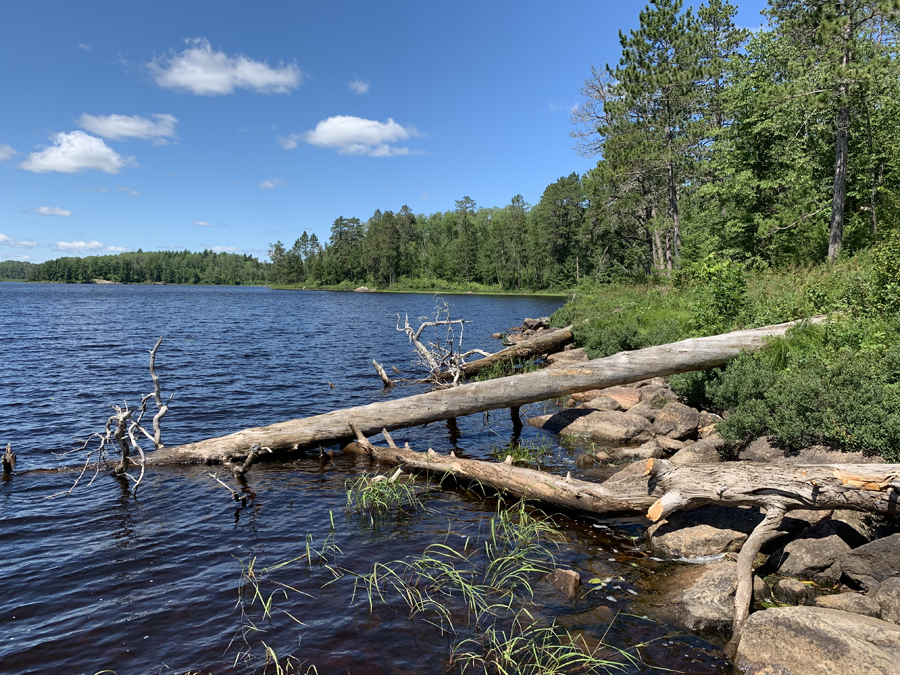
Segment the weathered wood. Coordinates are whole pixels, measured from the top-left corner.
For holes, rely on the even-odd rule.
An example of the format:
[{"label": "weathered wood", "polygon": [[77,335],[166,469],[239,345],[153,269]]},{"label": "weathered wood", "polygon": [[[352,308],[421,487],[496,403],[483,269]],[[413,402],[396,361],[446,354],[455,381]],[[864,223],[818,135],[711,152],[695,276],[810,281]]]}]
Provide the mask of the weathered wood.
[{"label": "weathered wood", "polygon": [[515,407],[589,390],[626,384],[657,376],[664,376],[723,365],[743,351],[760,349],[769,337],[783,335],[795,322],[694,339],[628,352],[590,361],[440,390],[241,431],[229,435],[156,451],[147,457],[151,464],[187,462],[220,462],[230,457],[239,462],[253,444],[271,448],[276,453],[311,448],[350,440],[349,423],[353,422],[366,434],[419,425],[495,409]]},{"label": "weathered wood", "polygon": [[372,362],[375,369],[377,373],[381,379],[385,387],[390,387],[394,384],[385,371],[381,364],[378,363],[377,360],[373,359]]},{"label": "weathered wood", "polygon": [[[559,352],[567,345],[574,342],[574,338],[571,325],[567,327],[526,339],[512,346],[485,357],[462,365],[461,368],[464,376],[470,377],[501,362],[518,359],[528,359],[544,354]],[[445,374],[442,379],[453,379],[451,374],[448,378]]]}]

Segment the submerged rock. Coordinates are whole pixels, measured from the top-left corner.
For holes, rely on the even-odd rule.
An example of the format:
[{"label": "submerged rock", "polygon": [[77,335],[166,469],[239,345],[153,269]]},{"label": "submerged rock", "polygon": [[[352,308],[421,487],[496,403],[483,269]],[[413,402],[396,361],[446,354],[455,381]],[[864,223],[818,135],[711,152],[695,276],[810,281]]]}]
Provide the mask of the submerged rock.
[{"label": "submerged rock", "polygon": [[580,589],[581,585],[580,576],[575,570],[567,569],[556,569],[545,577],[555,588],[565,595],[567,599],[571,599],[575,597]]},{"label": "submerged rock", "polygon": [[770,609],[752,614],[745,625],[735,660],[735,672],[751,675],[881,675],[898,672],[900,661],[900,627],[877,619],[821,607],[788,607]]}]

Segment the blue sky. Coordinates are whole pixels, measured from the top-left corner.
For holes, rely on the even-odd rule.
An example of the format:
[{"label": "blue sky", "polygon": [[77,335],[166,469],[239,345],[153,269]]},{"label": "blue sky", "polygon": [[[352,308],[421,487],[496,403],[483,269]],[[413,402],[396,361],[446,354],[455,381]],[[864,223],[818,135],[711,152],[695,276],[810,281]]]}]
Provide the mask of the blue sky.
[{"label": "blue sky", "polygon": [[[618,29],[634,29],[643,2],[401,2],[151,2],[4,0],[0,6],[0,83],[0,258],[38,262],[63,255],[88,255],[125,250],[210,249],[263,255],[276,239],[291,244],[304,229],[325,241],[337,216],[369,218],[376,209],[397,210],[406,204],[417,214],[448,210],[466,194],[481,206],[504,206],[518,192],[535,204],[548,183],[572,172],[584,173],[596,163],[574,152],[570,115],[590,66],[619,61]],[[764,0],[740,2],[739,24],[757,28]]]}]

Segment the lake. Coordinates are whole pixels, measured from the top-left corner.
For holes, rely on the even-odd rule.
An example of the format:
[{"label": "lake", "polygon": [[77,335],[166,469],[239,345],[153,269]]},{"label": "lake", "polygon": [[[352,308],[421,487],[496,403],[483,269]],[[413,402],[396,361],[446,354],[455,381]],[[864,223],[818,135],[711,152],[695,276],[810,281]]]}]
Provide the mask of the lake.
[{"label": "lake", "polygon": [[[136,498],[126,485],[102,473],[91,486],[82,484],[68,496],[47,498],[71,487],[79,456],[58,457],[76,446],[74,440],[102,430],[113,403],[136,405],[151,388],[147,354],[158,337],[164,337],[156,362],[164,396],[175,394],[163,425],[163,441],[170,446],[257,426],[425,391],[424,384],[383,388],[370,362],[373,358],[412,377],[422,376],[405,335],[396,329],[397,316],[432,317],[436,301],[431,295],[278,291],[255,287],[0,284],[0,448],[10,442],[18,455],[17,474],[0,482],[0,673],[94,673],[108,669],[122,675],[150,673],[263,673],[267,646],[284,666],[288,654],[320,673],[443,673],[458,639],[479,635],[474,626],[452,634],[410,616],[395,599],[371,604],[353,583],[375,565],[418,554],[437,539],[452,547],[481,537],[498,510],[497,500],[463,489],[436,485],[426,494],[428,511],[402,511],[374,522],[347,512],[346,483],[364,472],[387,471],[362,458],[309,454],[283,462],[258,464],[239,482],[216,466],[150,468]],[[582,577],[614,580],[569,602],[535,579],[534,616],[640,656],[627,672],[656,674],[663,667],[691,673],[730,673],[715,637],[690,635],[653,615],[649,578],[664,568],[640,550],[641,518],[602,520],[556,514],[553,518],[566,540],[555,551],[558,565],[576,568]],[[393,433],[398,443],[485,460],[515,437],[508,411],[496,411]],[[564,300],[555,297],[446,295],[453,317],[466,319],[464,347],[497,350],[490,334],[555,311]],[[547,469],[574,472],[578,450],[559,446],[557,438],[526,426],[523,440],[554,444]],[[334,543],[329,565],[272,567],[303,555],[308,536],[317,548]],[[251,563],[272,612],[239,590]],[[248,498],[245,506],[237,505],[211,472]],[[523,416],[555,408],[542,402],[523,409]]]}]

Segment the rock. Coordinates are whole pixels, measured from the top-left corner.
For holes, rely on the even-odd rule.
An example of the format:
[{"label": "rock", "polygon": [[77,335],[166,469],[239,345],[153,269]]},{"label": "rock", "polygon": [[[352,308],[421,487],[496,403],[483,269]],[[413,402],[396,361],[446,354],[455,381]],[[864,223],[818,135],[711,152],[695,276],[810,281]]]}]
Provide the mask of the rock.
[{"label": "rock", "polygon": [[775,461],[780,464],[867,464],[884,462],[883,458],[865,456],[860,452],[844,452],[832,450],[824,446],[813,446],[794,453],[784,454]]},{"label": "rock", "polygon": [[882,582],[877,588],[871,596],[871,599],[878,604],[880,612],[881,619],[895,624],[900,624],[900,578],[896,577],[892,577]]},{"label": "rock", "polygon": [[576,467],[581,468],[588,468],[593,467],[597,459],[595,456],[588,453],[584,453],[575,458],[575,463]]},{"label": "rock", "polygon": [[571,599],[575,597],[580,589],[581,585],[580,576],[575,570],[567,569],[556,569],[544,578],[551,583],[555,588],[565,595],[567,599]]},{"label": "rock", "polygon": [[550,320],[549,317],[542,317],[540,318],[527,318],[523,320],[522,328],[528,330],[536,330],[540,328],[549,328],[550,324]]},{"label": "rock", "polygon": [[652,432],[657,435],[663,435],[680,440],[696,435],[699,423],[699,414],[697,410],[681,403],[675,402],[670,402],[659,413],[653,423]]},{"label": "rock", "polygon": [[[730,628],[734,617],[734,595],[736,591],[736,563],[731,561],[721,561],[707,565],[693,586],[685,591],[679,600],[681,620],[689,630],[720,630]],[[754,577],[754,597],[762,601],[768,594],[768,589],[761,579]]]},{"label": "rock", "polygon": [[588,441],[613,445],[625,445],[631,443],[643,443],[651,438],[649,422],[643,417],[625,412],[605,411],[593,411],[582,409],[570,409],[551,415],[546,415],[528,419],[529,424],[551,432],[569,436],[582,436]]},{"label": "rock", "polygon": [[875,529],[871,523],[872,514],[868,514],[857,511],[845,510],[836,510],[832,512],[831,518],[845,523],[857,531],[867,542],[879,538],[875,536]]},{"label": "rock", "polygon": [[749,444],[745,449],[740,452],[739,457],[740,461],[767,462],[771,462],[784,458],[784,451],[771,444],[768,437],[759,437]]},{"label": "rock", "polygon": [[729,552],[738,552],[752,530],[764,518],[757,509],[732,508],[716,506],[707,506],[687,511],[678,511],[648,528],[646,535],[649,546],[655,552],[671,558],[695,558]]},{"label": "rock", "polygon": [[772,554],[766,564],[767,569],[772,569],[783,576],[814,580],[825,583],[836,583],[840,577],[839,561],[844,554],[866,542],[855,530],[845,523],[833,520],[825,520],[802,533],[800,536]]},{"label": "rock", "polygon": [[356,287],[355,292],[372,292],[372,289],[369,288],[365,286],[361,286],[357,288]]},{"label": "rock", "polygon": [[689,444],[693,444],[693,441],[681,441],[664,436],[659,436],[652,441],[655,442],[657,446],[663,450],[665,456],[669,456],[680,450]]},{"label": "rock", "polygon": [[676,452],[669,460],[675,463],[684,465],[687,464],[696,464],[717,463],[721,461],[718,449],[724,444],[724,440],[716,434],[689,445]]},{"label": "rock", "polygon": [[646,418],[649,422],[653,422],[661,409],[656,407],[649,402],[642,402],[629,409],[629,413],[638,414]]},{"label": "rock", "polygon": [[605,395],[605,389],[594,389],[586,391],[571,394],[569,398],[573,401],[579,403],[589,401],[599,396]]},{"label": "rock", "polygon": [[491,334],[490,338],[493,339],[501,339],[505,336],[504,335],[504,334],[499,332]]},{"label": "rock", "polygon": [[646,469],[646,461],[636,461],[626,465],[618,467],[616,472],[605,481],[614,484],[615,482],[635,476],[643,475]]},{"label": "rock", "polygon": [[656,387],[651,384],[640,389],[641,402],[646,402],[651,404],[660,409],[670,402],[677,402],[678,396],[667,387]]},{"label": "rock", "polygon": [[699,423],[701,427],[718,424],[723,418],[713,413],[703,410],[699,411]]},{"label": "rock", "polygon": [[599,396],[595,398],[579,405],[579,408],[584,409],[598,410],[617,411],[622,411],[623,409],[622,405],[614,399],[607,396]]},{"label": "rock", "polygon": [[624,459],[633,461],[641,459],[662,458],[666,456],[665,451],[656,443],[655,438],[647,441],[637,448],[629,447],[616,448],[611,451],[613,455],[616,459]]},{"label": "rock", "polygon": [[897,672],[900,661],[900,627],[872,618],[820,607],[789,607],[769,609],[752,614],[746,623],[735,659],[735,672],[745,675],[884,675]]},{"label": "rock", "polygon": [[626,411],[640,402],[640,395],[636,389],[627,387],[610,387],[602,391],[603,395],[617,401]]},{"label": "rock", "polygon": [[843,555],[840,560],[840,567],[842,574],[841,580],[851,587],[867,590],[892,577],[900,575],[900,534],[896,534],[870,542]]},{"label": "rock", "polygon": [[881,611],[879,604],[870,597],[856,593],[850,592],[831,595],[818,596],[815,601],[815,606],[838,610],[875,618],[879,618]]},{"label": "rock", "polygon": [[560,363],[573,363],[587,361],[588,359],[584,348],[583,348],[559,352],[549,355],[546,360],[549,365]]},{"label": "rock", "polygon": [[773,596],[779,602],[794,605],[807,605],[812,604],[813,598],[813,594],[810,588],[802,582],[796,579],[782,579],[777,582],[773,588]]}]

